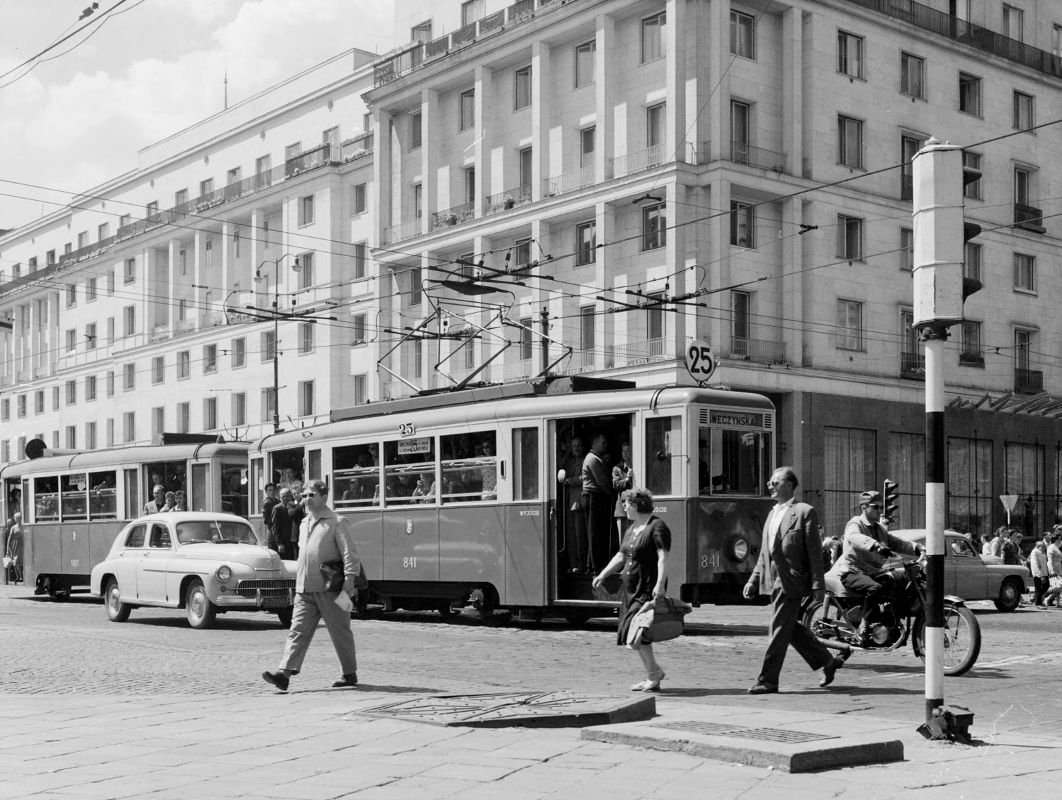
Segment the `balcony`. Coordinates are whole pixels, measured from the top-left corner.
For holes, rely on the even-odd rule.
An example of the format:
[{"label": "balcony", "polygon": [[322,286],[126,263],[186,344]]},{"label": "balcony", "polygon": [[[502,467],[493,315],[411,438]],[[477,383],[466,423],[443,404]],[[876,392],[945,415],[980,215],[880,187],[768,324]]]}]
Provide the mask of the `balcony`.
[{"label": "balcony", "polygon": [[595,183],[595,170],[593,164],[574,171],[550,178],[546,182],[546,196],[554,196],[564,194],[582,189]]},{"label": "balcony", "polygon": [[528,358],[514,361],[505,362],[502,366],[502,381],[507,383],[510,382],[519,382],[528,380],[536,373],[534,369],[533,359]]},{"label": "balcony", "polygon": [[670,155],[663,144],[658,144],[612,159],[610,163],[612,177],[619,178],[642,171],[658,167],[668,162]]},{"label": "balcony", "polygon": [[412,219],[384,229],[382,236],[383,240],[382,245],[389,245],[420,235],[421,231],[421,219]]},{"label": "balcony", "polygon": [[475,205],[473,201],[444,210],[432,213],[431,222],[431,230],[435,230],[442,227],[452,227],[473,220],[475,216]]},{"label": "balcony", "polygon": [[484,213],[486,215],[499,213],[532,202],[532,193],[530,185],[525,185],[488,196]]},{"label": "balcony", "polygon": [[574,350],[566,363],[559,366],[558,372],[561,374],[575,374],[593,371],[597,369],[596,362],[596,355],[594,350]]},{"label": "balcony", "polygon": [[183,335],[194,332],[196,328],[194,323],[196,322],[194,318],[187,318],[183,320],[178,320],[175,324],[175,335]]},{"label": "balcony", "polygon": [[784,343],[745,337],[735,337],[731,341],[731,349],[729,358],[770,365],[787,363]]},{"label": "balcony", "polygon": [[1046,232],[1046,228],[1042,225],[1043,213],[1040,208],[1019,204],[1015,204],[1014,209],[1014,223],[1015,227],[1028,231],[1042,234]]},{"label": "balcony", "polygon": [[752,146],[747,143],[738,141],[732,141],[730,161],[772,171],[788,175],[787,164],[787,155],[779,153],[762,148]]},{"label": "balcony", "polygon": [[1024,394],[1037,394],[1043,391],[1043,372],[1038,370],[1034,370],[1019,368],[1015,368],[1015,380],[1014,389],[1015,393]]},{"label": "balcony", "polygon": [[486,37],[496,35],[506,30],[528,22],[543,14],[573,3],[578,0],[520,0],[507,8],[484,17],[479,20],[429,42],[414,42],[397,52],[380,59],[374,64],[374,87],[378,87],[405,76],[431,62],[469,46]]},{"label": "balcony", "polygon": [[613,353],[613,362],[615,366],[632,366],[667,360],[673,357],[668,351],[668,340],[661,338],[649,338],[642,341],[628,343],[627,345],[615,347]]},{"label": "balcony", "polygon": [[414,395],[414,390],[400,381],[391,381],[382,383],[381,388],[381,399],[390,400],[395,400]]},{"label": "balcony", "polygon": [[924,353],[913,352],[903,352],[901,355],[901,377],[924,380],[925,376],[925,358]]},{"label": "balcony", "polygon": [[373,153],[374,149],[374,133],[370,131],[345,141],[340,144],[340,152],[339,159],[343,164],[364,157]]},{"label": "balcony", "polygon": [[975,48],[1023,65],[1044,74],[1062,78],[1062,58],[990,30],[959,19],[951,15],[910,0],[847,0],[852,3],[878,12]]},{"label": "balcony", "polygon": [[687,142],[687,163],[697,165],[705,165],[709,163],[711,154],[710,141],[704,141],[699,144],[691,142]]}]

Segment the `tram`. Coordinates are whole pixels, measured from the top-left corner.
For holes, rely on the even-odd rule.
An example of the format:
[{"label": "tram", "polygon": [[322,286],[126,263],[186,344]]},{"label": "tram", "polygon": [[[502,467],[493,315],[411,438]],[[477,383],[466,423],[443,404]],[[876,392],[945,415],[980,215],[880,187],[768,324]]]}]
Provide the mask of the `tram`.
[{"label": "tram", "polygon": [[[260,517],[263,486],[321,479],[329,485],[333,507],[351,523],[374,597],[386,609],[436,609],[445,616],[470,603],[486,616],[499,607],[534,616],[562,616],[573,622],[614,613],[620,602],[618,578],[594,591],[592,570],[570,558],[577,526],[580,453],[603,433],[606,443],[605,463],[618,463],[623,445],[629,446],[635,483],[654,493],[656,514],[667,522],[673,537],[668,570],[669,592],[691,603],[736,603],[759,554],[763,525],[772,504],[765,485],[774,467],[774,407],[767,398],[752,393],[691,387],[635,388],[631,383],[573,376],[536,383],[497,385],[413,397],[334,411],[327,423],[267,436],[253,444],[250,452],[251,518]],[[618,550],[621,532],[613,519],[608,555]]]},{"label": "tram", "polygon": [[0,468],[2,519],[11,518],[16,510],[22,512],[25,581],[34,583],[36,594],[47,594],[57,600],[67,600],[74,588],[89,589],[91,568],[105,559],[118,532],[131,520],[142,515],[146,503],[152,499],[153,485],[161,485],[168,491],[184,490],[190,510],[222,511],[247,516],[248,497],[247,474],[248,443],[218,443],[217,437],[188,434],[163,434],[162,444],[77,452],[49,451],[39,439],[27,444],[29,458]]}]

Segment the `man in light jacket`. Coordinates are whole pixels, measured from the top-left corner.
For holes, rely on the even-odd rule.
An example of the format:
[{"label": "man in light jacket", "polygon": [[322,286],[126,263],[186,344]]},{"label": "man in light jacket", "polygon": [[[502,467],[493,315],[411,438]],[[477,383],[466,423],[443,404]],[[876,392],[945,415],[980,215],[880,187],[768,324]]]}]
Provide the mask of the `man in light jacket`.
[{"label": "man in light jacket", "polygon": [[1048,590],[1049,586],[1047,550],[1047,541],[1051,534],[1046,532],[1044,538],[1036,543],[1029,557],[1029,565],[1034,583],[1034,606],[1045,609],[1044,596]]},{"label": "man in light jacket", "polygon": [[[305,485],[303,492],[306,514],[300,526],[295,599],[292,621],[281,662],[277,672],[263,672],[263,679],[283,691],[287,690],[290,677],[300,671],[307,650],[320,620],[324,620],[342,667],[342,677],[332,685],[337,688],[357,685],[355,641],[350,628],[350,602],[341,607],[337,602],[342,594],[351,595],[355,589],[355,579],[360,570],[360,560],[355,548],[351,526],[346,520],[337,516],[327,505],[327,486],[322,480],[312,480]],[[342,592],[326,592],[326,580],[321,571],[321,564],[342,560],[345,578]]]}]

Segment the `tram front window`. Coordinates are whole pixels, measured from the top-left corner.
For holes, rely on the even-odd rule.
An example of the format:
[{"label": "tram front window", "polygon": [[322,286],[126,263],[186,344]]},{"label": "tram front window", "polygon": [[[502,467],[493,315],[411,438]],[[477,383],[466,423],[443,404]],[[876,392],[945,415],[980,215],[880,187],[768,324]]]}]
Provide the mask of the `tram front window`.
[{"label": "tram front window", "polygon": [[728,494],[763,495],[766,490],[766,482],[770,472],[771,434],[763,431],[731,430],[718,428],[702,427],[699,433],[699,495],[723,495]]},{"label": "tram front window", "polygon": [[338,447],[333,450],[333,458],[334,500],[336,507],[352,508],[371,505],[378,500],[379,470],[376,455],[378,448],[374,443],[344,447]]},{"label": "tram front window", "polygon": [[435,478],[435,460],[434,439],[430,437],[387,441],[384,446],[384,501],[388,506],[405,505],[422,502],[433,502],[436,495]]},{"label": "tram front window", "polygon": [[443,502],[477,502],[495,500],[497,496],[497,476],[496,433],[492,430],[441,437]]}]

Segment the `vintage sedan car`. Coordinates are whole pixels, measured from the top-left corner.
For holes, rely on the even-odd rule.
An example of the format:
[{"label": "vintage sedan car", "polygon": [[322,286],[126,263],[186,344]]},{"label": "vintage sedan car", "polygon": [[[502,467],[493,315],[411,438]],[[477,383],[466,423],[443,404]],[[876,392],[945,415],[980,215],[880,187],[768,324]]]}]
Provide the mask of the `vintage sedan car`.
[{"label": "vintage sedan car", "polygon": [[267,610],[276,613],[284,627],[290,626],[295,588],[295,563],[282,561],[277,553],[262,545],[254,529],[244,518],[228,514],[205,512],[183,512],[149,515],[129,523],[117,536],[106,559],[91,571],[91,594],[104,598],[109,620],[124,623],[133,608],[150,606],[183,609],[192,628],[208,628],[218,612]]},{"label": "vintage sedan car", "polygon": [[[1009,612],[1017,609],[1030,577],[1027,567],[1003,564],[1002,559],[990,556],[981,556],[970,542],[961,533],[945,530],[945,594],[954,595],[967,600],[992,600],[1000,611]],[[926,529],[892,530],[896,536],[925,545]]]}]

